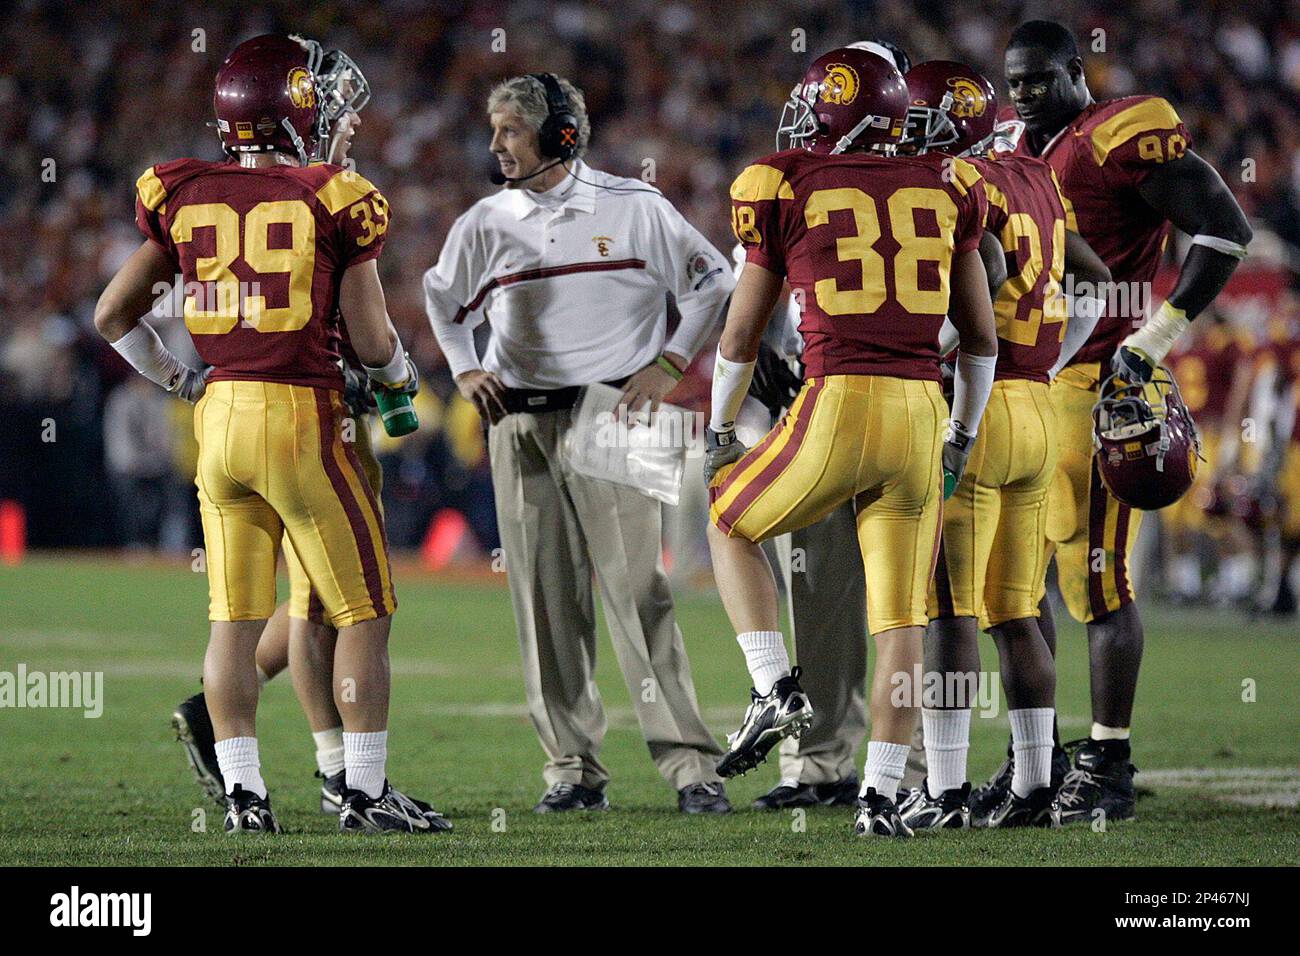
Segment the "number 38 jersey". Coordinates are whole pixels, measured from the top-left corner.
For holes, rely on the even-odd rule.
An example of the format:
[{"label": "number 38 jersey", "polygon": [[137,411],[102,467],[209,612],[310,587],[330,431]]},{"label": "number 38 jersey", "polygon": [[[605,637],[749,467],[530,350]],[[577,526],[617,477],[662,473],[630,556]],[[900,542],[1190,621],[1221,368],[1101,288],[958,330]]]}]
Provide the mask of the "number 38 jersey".
[{"label": "number 38 jersey", "polygon": [[830,156],[791,149],[765,157],[745,169],[731,186],[733,231],[746,250],[746,260],[785,277],[801,305],[806,375],[863,374],[939,381],[938,333],[948,309],[951,265],[955,254],[975,248],[984,229],[987,201],[979,173],[966,161],[934,154],[912,157],[885,157],[862,153]]},{"label": "number 38 jersey", "polygon": [[379,256],[389,223],[387,201],[363,176],[331,164],[245,168],[235,164],[183,159],[151,167],[137,181],[136,218],[140,232],[166,250],[184,280],[184,318],[202,360],[213,367],[208,380],[254,380],[342,390],[338,293],[343,272],[351,265]]}]

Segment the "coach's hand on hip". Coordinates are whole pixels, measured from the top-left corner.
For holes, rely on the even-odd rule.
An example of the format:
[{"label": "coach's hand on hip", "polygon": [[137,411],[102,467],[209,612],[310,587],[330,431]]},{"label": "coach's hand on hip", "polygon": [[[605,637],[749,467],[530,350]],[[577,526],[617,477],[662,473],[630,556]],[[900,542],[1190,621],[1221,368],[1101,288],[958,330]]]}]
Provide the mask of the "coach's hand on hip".
[{"label": "coach's hand on hip", "polygon": [[[684,374],[688,362],[683,356],[666,351],[661,357],[636,373],[627,381],[619,403],[626,405],[630,414],[640,409],[647,401],[650,405],[650,413],[656,412],[663,399],[677,386]],[[664,365],[664,361],[677,371],[675,376]]]},{"label": "coach's hand on hip", "polygon": [[495,374],[481,369],[473,369],[456,376],[455,382],[462,396],[471,402],[484,420],[491,424],[497,424],[507,413],[504,402],[504,385]]}]

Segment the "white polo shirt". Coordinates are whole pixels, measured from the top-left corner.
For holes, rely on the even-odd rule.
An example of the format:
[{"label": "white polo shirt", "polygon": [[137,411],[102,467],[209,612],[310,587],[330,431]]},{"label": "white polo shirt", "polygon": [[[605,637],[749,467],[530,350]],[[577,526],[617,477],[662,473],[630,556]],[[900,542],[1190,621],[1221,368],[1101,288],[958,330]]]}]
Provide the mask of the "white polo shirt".
[{"label": "white polo shirt", "polygon": [[[665,350],[692,358],[715,328],[735,281],[724,257],[654,188],[638,180],[608,175],[577,161],[572,175],[541,197],[525,189],[503,189],[477,202],[453,224],[436,265],[423,276],[427,314],[454,376],[479,367],[495,373],[507,386],[547,389],[621,379],[649,365]],[[474,347],[473,328],[487,317],[493,330],[481,364]],[[666,291],[674,294],[681,320],[671,339],[667,337]]]}]

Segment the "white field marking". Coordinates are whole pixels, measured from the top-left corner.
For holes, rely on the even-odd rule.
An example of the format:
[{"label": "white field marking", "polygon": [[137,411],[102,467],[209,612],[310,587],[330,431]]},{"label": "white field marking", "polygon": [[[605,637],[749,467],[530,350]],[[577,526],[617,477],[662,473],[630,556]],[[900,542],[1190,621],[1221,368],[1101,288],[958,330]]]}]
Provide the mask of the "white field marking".
[{"label": "white field marking", "polygon": [[1300,767],[1237,767],[1233,768],[1184,768],[1143,771],[1136,776],[1138,785],[1151,785],[1199,791],[1218,801],[1258,807],[1283,807],[1294,808],[1300,805]]}]

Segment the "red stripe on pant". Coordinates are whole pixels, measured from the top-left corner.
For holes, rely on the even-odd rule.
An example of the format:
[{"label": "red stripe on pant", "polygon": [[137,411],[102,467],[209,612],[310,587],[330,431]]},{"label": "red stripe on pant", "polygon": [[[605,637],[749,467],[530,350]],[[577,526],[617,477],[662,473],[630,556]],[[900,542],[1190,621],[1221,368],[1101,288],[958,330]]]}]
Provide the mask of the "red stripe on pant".
[{"label": "red stripe on pant", "polygon": [[1088,585],[1090,609],[1094,618],[1105,615],[1108,611],[1103,585],[1104,564],[1101,571],[1094,570],[1094,563],[1100,549],[1103,562],[1105,558],[1105,531],[1106,515],[1109,496],[1100,476],[1095,457],[1090,464],[1089,505],[1089,545],[1086,557],[1088,572]]},{"label": "red stripe on pant", "polygon": [[[746,486],[719,518],[717,526],[727,534],[756,498],[777,479],[797,453],[803,442],[819,396],[824,388],[824,379],[816,379],[811,382],[790,432],[789,439],[779,453]],[[745,462],[743,458],[735,467],[728,478],[732,478]],[[765,448],[770,445],[766,441],[761,447]]]},{"label": "red stripe on pant", "polygon": [[1121,503],[1118,507],[1117,514],[1115,550],[1115,580],[1119,607],[1129,603],[1129,587],[1127,575],[1127,539],[1131,511],[1130,507]]},{"label": "red stripe on pant", "polygon": [[[344,442],[345,455],[362,488],[381,536],[386,562],[390,565],[389,589],[392,594],[391,606],[385,605],[390,613],[396,608],[395,592],[393,593],[391,574],[391,560],[382,510],[376,498],[375,491],[371,485],[366,472],[360,462],[353,443]],[[364,422],[358,422],[356,427],[367,427]]]},{"label": "red stripe on pant", "polygon": [[360,506],[333,454],[333,442],[337,439],[336,420],[329,390],[317,388],[315,392],[320,436],[320,449],[322,464],[335,493],[345,512],[355,541],[370,601],[378,614],[383,615],[386,606],[375,546]]}]

